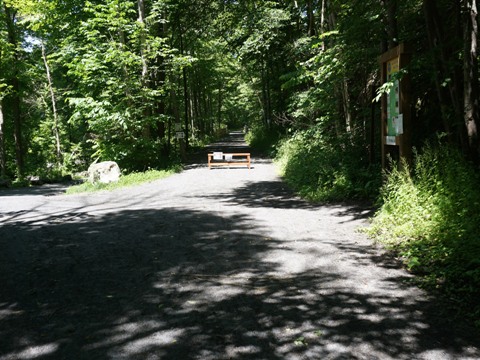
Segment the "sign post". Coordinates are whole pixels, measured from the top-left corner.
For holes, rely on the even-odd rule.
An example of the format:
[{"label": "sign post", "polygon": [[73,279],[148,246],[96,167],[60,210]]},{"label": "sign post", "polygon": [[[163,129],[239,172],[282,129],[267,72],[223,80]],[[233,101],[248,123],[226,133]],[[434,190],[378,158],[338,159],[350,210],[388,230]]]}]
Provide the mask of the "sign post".
[{"label": "sign post", "polygon": [[391,83],[390,89],[389,93],[382,96],[381,144],[382,164],[382,168],[386,168],[386,159],[389,155],[401,165],[400,159],[404,158],[407,162],[411,161],[412,154],[411,139],[411,113],[410,80],[408,74],[404,74],[400,77],[400,72],[410,61],[411,55],[404,43],[392,49],[381,55],[379,61],[381,65],[381,78],[382,84]]},{"label": "sign post", "polygon": [[182,129],[182,124],[180,123],[175,123],[175,138],[179,143],[180,149],[180,153],[182,160],[186,161],[186,154],[185,137],[185,133]]}]

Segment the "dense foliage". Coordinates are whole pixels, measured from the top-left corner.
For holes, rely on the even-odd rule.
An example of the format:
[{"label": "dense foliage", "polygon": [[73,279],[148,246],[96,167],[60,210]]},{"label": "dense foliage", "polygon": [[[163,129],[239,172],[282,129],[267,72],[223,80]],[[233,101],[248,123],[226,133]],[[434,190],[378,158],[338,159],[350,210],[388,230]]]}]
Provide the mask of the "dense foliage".
[{"label": "dense foliage", "polygon": [[401,255],[409,269],[415,273],[421,275],[425,285],[446,292],[456,306],[460,305],[473,319],[478,320],[480,313],[478,299],[480,295],[480,251],[478,225],[480,221],[480,176],[463,157],[459,151],[447,145],[433,147],[429,145],[416,158],[414,168],[410,170],[406,163],[401,171],[394,168],[382,190],[381,200],[382,205],[368,231],[372,236],[395,250]]},{"label": "dense foliage", "polygon": [[347,142],[341,146],[339,141],[329,142],[318,128],[313,128],[298,133],[282,142],[278,149],[277,160],[281,173],[288,183],[303,196],[314,201],[347,200],[374,200],[378,193],[378,189],[381,182],[380,171],[379,167],[368,164],[368,155],[361,146]]}]

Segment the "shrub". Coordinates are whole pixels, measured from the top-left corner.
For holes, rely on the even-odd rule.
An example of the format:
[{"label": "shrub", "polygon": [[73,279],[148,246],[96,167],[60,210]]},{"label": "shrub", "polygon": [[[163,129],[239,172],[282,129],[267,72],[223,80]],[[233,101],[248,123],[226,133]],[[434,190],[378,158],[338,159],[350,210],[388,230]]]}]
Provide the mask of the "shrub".
[{"label": "shrub", "polygon": [[331,201],[359,199],[375,199],[378,195],[378,190],[381,184],[380,172],[378,168],[368,164],[366,153],[363,149],[348,142],[338,141],[328,141],[318,128],[313,128],[305,131],[298,132],[289,139],[284,141],[279,145],[276,160],[281,174],[288,183],[305,198],[316,201]]},{"label": "shrub", "polygon": [[459,151],[449,146],[444,145],[435,147],[427,145],[421,154],[417,154],[414,167],[410,170],[405,163],[402,170],[393,170],[388,176],[386,182],[381,191],[381,206],[372,221],[368,233],[401,255],[408,269],[420,275],[423,285],[439,290],[455,303],[457,309],[468,309],[471,315],[478,318],[480,311],[478,300],[480,293],[480,235],[478,229],[480,222],[480,179],[474,168],[466,162]]},{"label": "shrub", "polygon": [[279,142],[280,135],[278,131],[270,129],[268,129],[261,125],[254,125],[246,134],[245,139],[249,146],[253,147],[258,151],[262,152],[270,156],[274,156],[276,150],[275,145]]}]

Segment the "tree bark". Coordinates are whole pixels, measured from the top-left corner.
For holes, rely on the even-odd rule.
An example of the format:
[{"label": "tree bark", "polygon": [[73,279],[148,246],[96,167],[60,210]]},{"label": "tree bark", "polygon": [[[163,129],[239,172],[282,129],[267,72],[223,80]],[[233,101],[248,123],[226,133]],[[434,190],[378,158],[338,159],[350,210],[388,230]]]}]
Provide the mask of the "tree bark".
[{"label": "tree bark", "polygon": [[[444,128],[453,142],[453,135],[458,134],[459,130],[456,122],[452,123],[449,103],[454,113],[454,119],[461,119],[463,116],[461,96],[459,88],[462,81],[459,78],[458,72],[449,65],[453,62],[448,55],[456,52],[449,50],[448,42],[446,37],[443,23],[435,0],[424,0],[423,5],[429,44],[431,51],[435,52],[435,60],[434,64],[436,72],[435,81],[435,85],[438,99],[440,106],[440,110]],[[444,77],[448,74],[451,79],[447,87],[443,86]],[[460,139],[462,138],[461,131],[460,132]]]},{"label": "tree bark", "polygon": [[307,0],[307,10],[308,30],[308,36],[312,37],[316,35],[315,22],[315,17],[314,13],[313,4],[312,0]]},{"label": "tree bark", "polygon": [[386,0],[387,10],[387,24],[388,46],[390,50],[398,45],[398,34],[397,11],[397,0]]},{"label": "tree bark", "polygon": [[62,154],[60,136],[58,115],[56,103],[56,99],[53,87],[53,84],[51,74],[46,55],[44,43],[45,42],[41,41],[41,45],[42,57],[44,64],[47,78],[48,88],[52,104],[52,110],[54,123],[53,127],[53,131],[55,139],[56,145],[56,153],[57,165],[60,166],[62,162]]},{"label": "tree bark", "polygon": [[478,31],[477,28],[477,7],[476,0],[464,0],[465,10],[464,33],[464,120],[468,136],[469,154],[474,162],[478,164],[479,160],[479,148],[478,131],[479,111],[478,88],[478,65],[477,42]]},{"label": "tree bark", "polygon": [[1,100],[0,101],[0,177],[3,178],[6,176],[6,158],[5,153],[4,134],[3,127],[4,121],[2,105]]},{"label": "tree bark", "polygon": [[[182,69],[183,84],[184,102],[184,121],[185,143],[185,150],[189,151],[188,150],[189,146],[189,108],[188,89],[188,85],[186,68],[184,66]],[[180,25],[180,51],[181,55],[184,55],[183,36],[182,29]]]},{"label": "tree bark", "polygon": [[[152,88],[157,89],[165,86],[166,80],[166,63],[164,58],[162,55],[158,54],[155,59],[155,62],[157,70],[154,72],[151,71],[151,79],[152,77],[151,86]],[[163,97],[156,99],[155,110],[157,115],[156,126],[156,134],[158,139],[164,139],[166,131],[166,127],[164,115],[166,114],[166,99]],[[160,38],[166,38],[168,29],[167,24],[167,20],[160,24],[156,24],[155,31],[156,35]],[[162,19],[166,20],[166,13],[162,13]],[[166,149],[166,153],[169,154],[169,149],[167,144]]]},{"label": "tree bark", "polygon": [[138,10],[138,21],[140,24],[140,28],[141,33],[140,38],[140,54],[142,65],[142,70],[141,77],[143,85],[146,85],[148,73],[148,67],[145,52],[145,25],[146,27],[145,20],[145,7],[144,0],[137,0]]},{"label": "tree bark", "polygon": [[347,133],[352,133],[352,117],[351,112],[350,99],[348,87],[348,83],[346,79],[343,79],[342,82],[341,86],[342,98],[342,103],[345,120],[345,129]]},{"label": "tree bark", "polygon": [[222,118],[222,114],[223,96],[223,88],[222,83],[219,83],[218,94],[217,114],[218,128],[220,131],[221,122]]},{"label": "tree bark", "polygon": [[265,67],[263,62],[262,61],[261,68],[261,76],[262,90],[262,94],[261,103],[263,111],[263,121],[265,128],[268,128],[268,114],[267,103],[266,82]]},{"label": "tree bark", "polygon": [[384,10],[384,15],[382,21],[384,25],[384,37],[381,44],[381,51],[382,53],[397,46],[398,44],[398,34],[397,11],[397,0],[380,0],[380,4]]},{"label": "tree bark", "polygon": [[15,28],[15,13],[4,3],[5,17],[8,37],[8,41],[13,50],[13,58],[14,62],[12,65],[12,76],[9,80],[9,84],[11,87],[11,91],[9,95],[12,108],[11,111],[13,119],[14,125],[15,153],[16,155],[16,169],[18,178],[23,178],[24,164],[23,150],[22,131],[21,106],[20,87],[18,64],[20,63],[17,35]]},{"label": "tree bark", "polygon": [[270,77],[271,75],[269,70],[269,63],[267,59],[266,66],[266,92],[267,120],[267,125],[268,129],[271,129],[272,123],[272,113],[271,94],[271,90]]},{"label": "tree bark", "polygon": [[[326,1],[327,0],[322,0],[321,2],[321,6],[320,25],[320,33],[323,35],[325,31],[324,25],[325,19]],[[322,39],[322,43],[321,48],[323,52],[325,49],[325,41],[326,40]]]}]

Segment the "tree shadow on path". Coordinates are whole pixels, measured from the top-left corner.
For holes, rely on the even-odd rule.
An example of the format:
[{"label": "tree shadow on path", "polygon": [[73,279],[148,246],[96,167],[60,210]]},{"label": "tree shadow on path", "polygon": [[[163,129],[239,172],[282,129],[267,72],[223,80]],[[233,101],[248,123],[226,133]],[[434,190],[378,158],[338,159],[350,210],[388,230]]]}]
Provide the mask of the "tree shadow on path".
[{"label": "tree shadow on path", "polygon": [[[80,210],[56,223],[54,216],[29,222],[19,221],[0,226],[0,281],[2,285],[0,296],[0,359],[309,359],[385,358],[408,359],[447,352],[459,356],[477,354],[453,334],[445,334],[436,328],[436,320],[425,311],[426,300],[389,297],[381,294],[357,292],[342,284],[343,276],[326,268],[305,272],[286,274],[279,271],[280,264],[266,255],[281,248],[289,252],[289,239],[273,239],[249,217],[241,215],[220,216],[207,212],[167,208],[158,210],[119,211],[93,216]],[[392,278],[385,282],[384,286],[397,287],[400,280]],[[368,253],[361,261],[369,263]]]},{"label": "tree shadow on path", "polygon": [[[262,226],[252,213],[200,211],[177,207],[131,210],[116,210],[115,205],[94,209],[94,205],[42,215],[41,201],[31,213],[10,211],[0,226],[0,360],[23,359],[276,359],[426,359],[480,358],[477,339],[447,327],[437,315],[435,305],[428,297],[410,285],[408,275],[380,257],[374,247],[334,238],[313,239],[293,239],[283,236],[272,237],[270,229]],[[300,200],[280,181],[247,181],[243,186],[209,195],[200,200],[203,207],[208,200],[245,209],[301,209],[311,211],[326,209],[323,213],[335,217],[336,226],[365,216],[364,209],[337,205],[322,206]],[[313,257],[329,261],[309,270],[285,270],[282,256],[290,256],[306,263]],[[341,263],[347,263],[366,283],[352,284],[351,273],[340,271]],[[375,269],[384,275],[372,287],[368,282],[371,270]],[[152,194],[129,205],[141,206]]]}]

